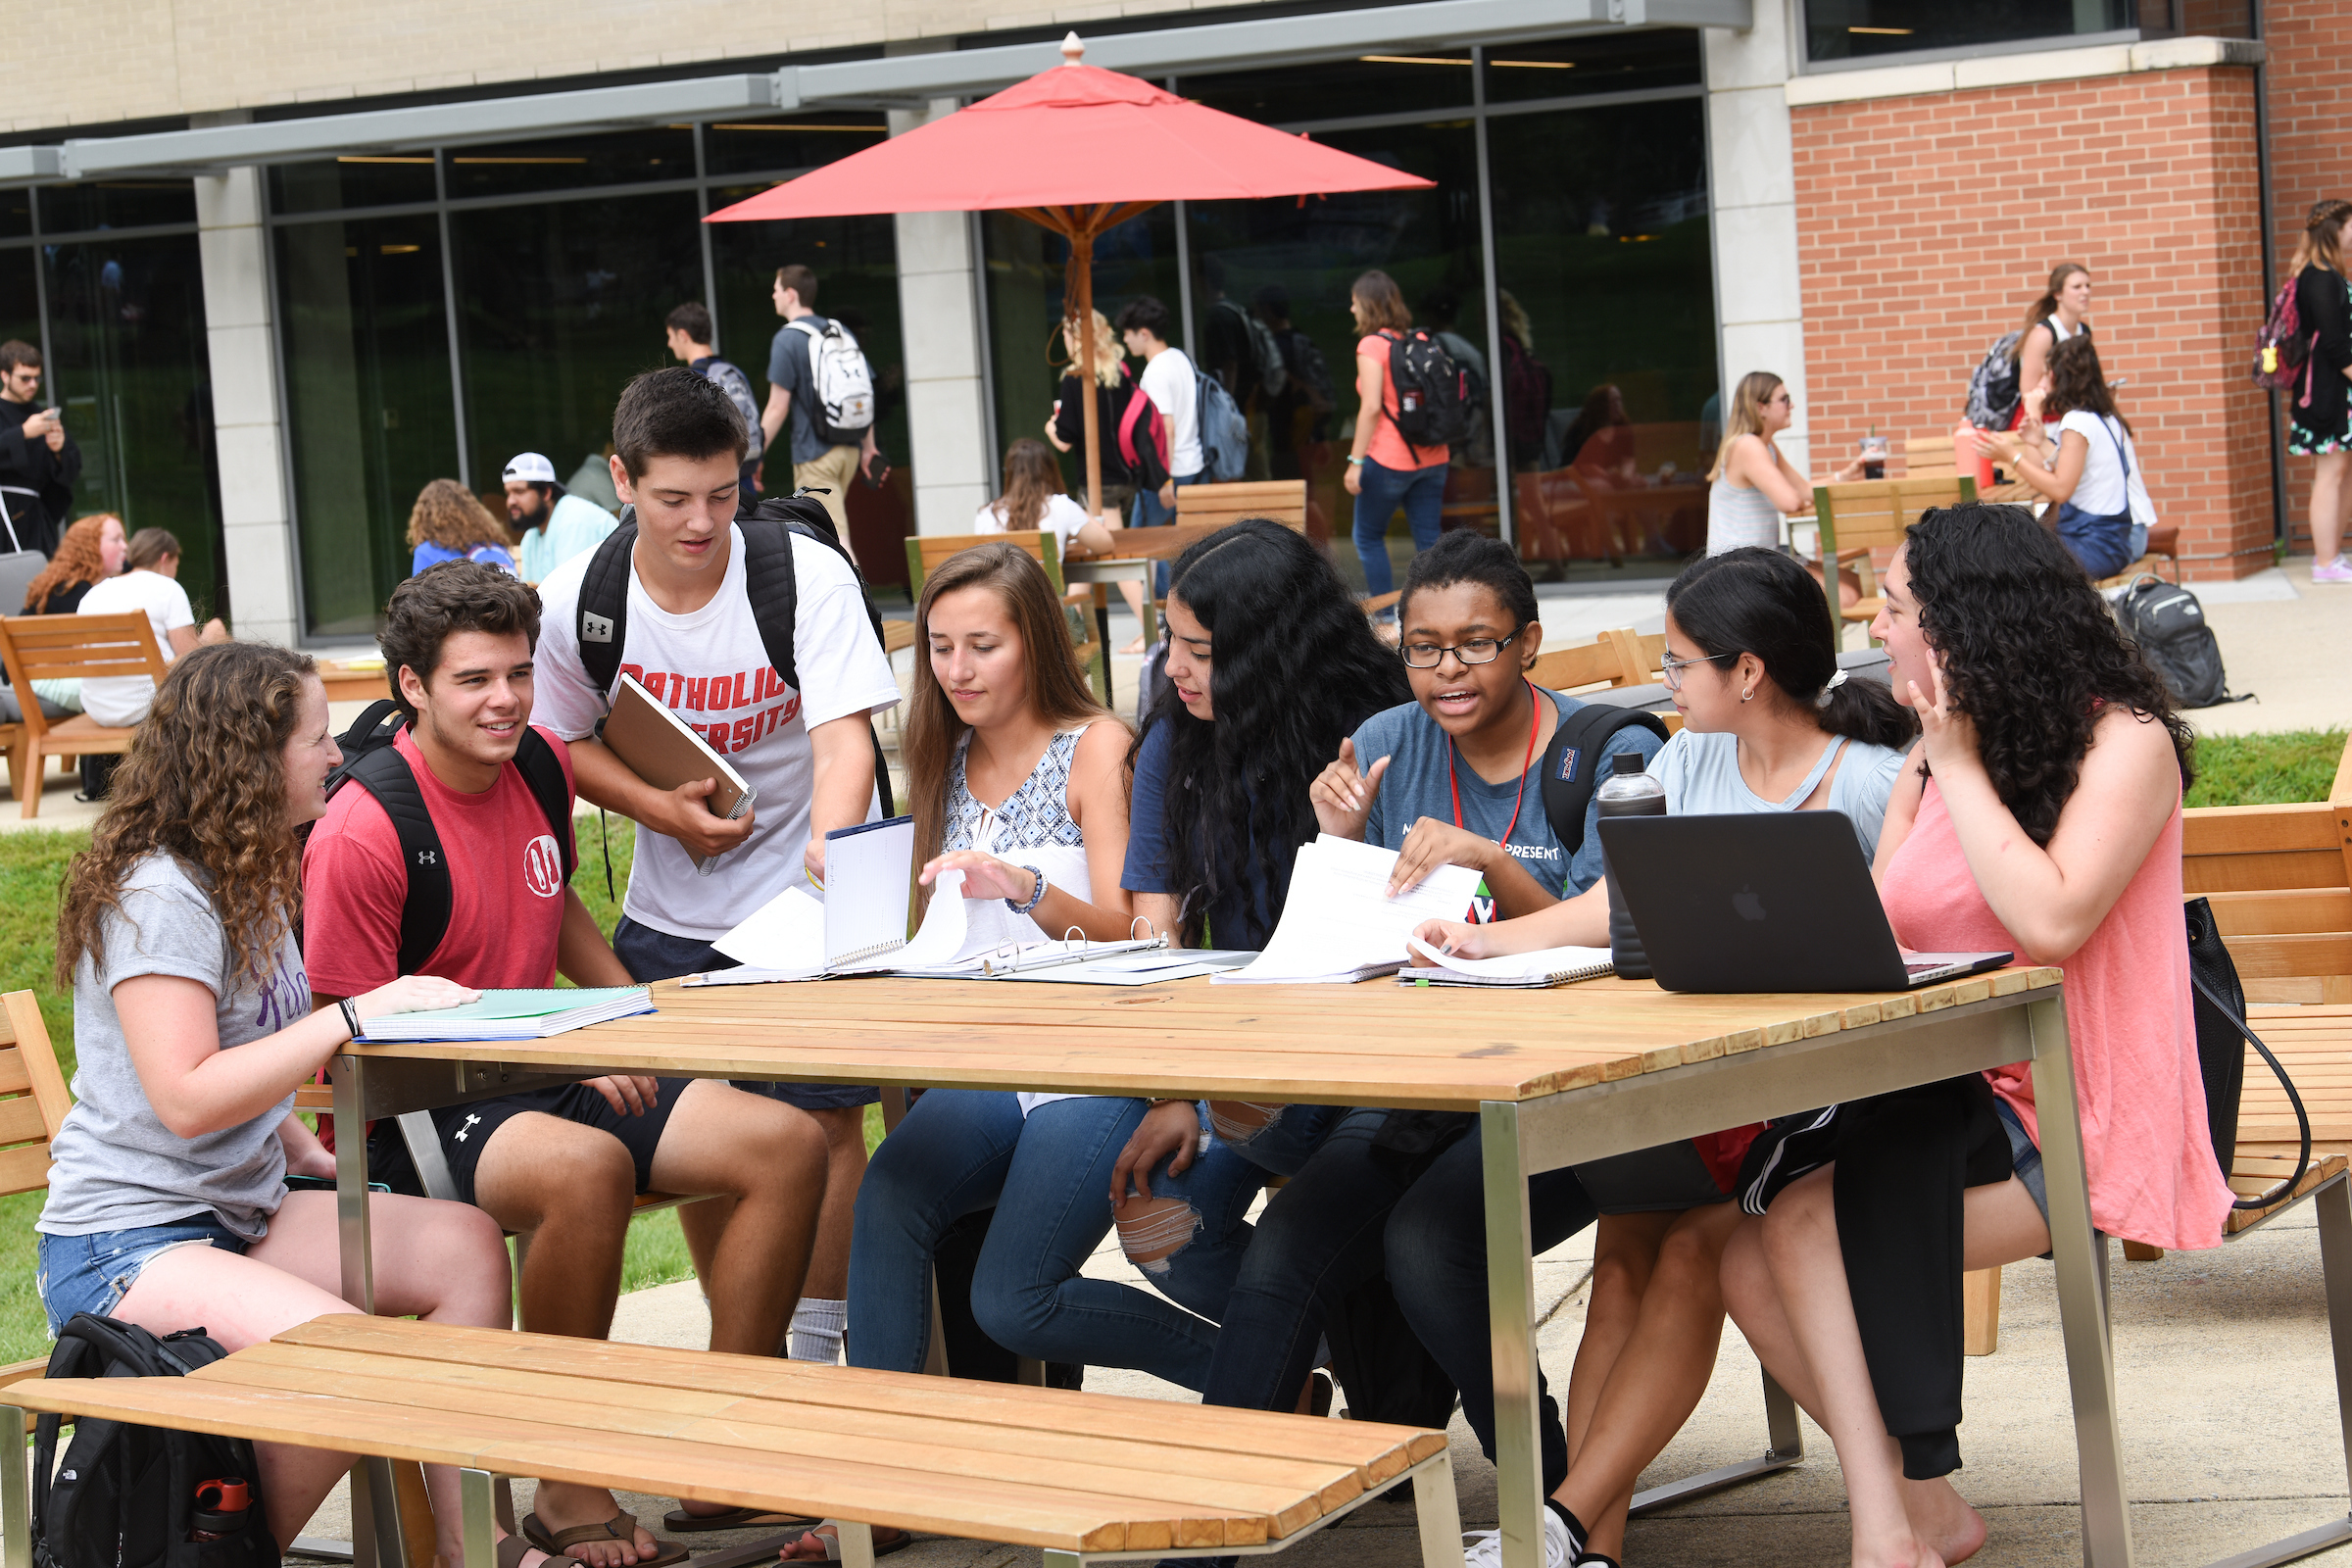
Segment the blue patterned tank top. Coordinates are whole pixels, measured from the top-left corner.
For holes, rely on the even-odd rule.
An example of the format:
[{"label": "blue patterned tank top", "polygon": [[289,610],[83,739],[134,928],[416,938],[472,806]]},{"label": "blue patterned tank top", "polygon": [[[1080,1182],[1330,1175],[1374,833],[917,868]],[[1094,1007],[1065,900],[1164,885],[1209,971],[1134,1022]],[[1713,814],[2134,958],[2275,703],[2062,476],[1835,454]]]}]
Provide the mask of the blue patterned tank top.
[{"label": "blue patterned tank top", "polygon": [[970,731],[959,740],[950,773],[950,818],[943,835],[942,851],[977,849],[1008,858],[1014,850],[1058,846],[1083,850],[1083,834],[1068,812],[1067,790],[1072,760],[1083,727],[1056,732],[1033,771],[999,808],[992,808],[972,797],[965,774]]}]

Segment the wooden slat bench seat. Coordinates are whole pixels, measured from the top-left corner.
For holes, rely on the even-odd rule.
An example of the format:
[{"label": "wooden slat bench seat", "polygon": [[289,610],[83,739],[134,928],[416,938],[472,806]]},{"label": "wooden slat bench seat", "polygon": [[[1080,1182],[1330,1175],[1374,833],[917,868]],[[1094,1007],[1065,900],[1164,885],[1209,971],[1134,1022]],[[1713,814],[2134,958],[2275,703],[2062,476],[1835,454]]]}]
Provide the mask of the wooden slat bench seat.
[{"label": "wooden slat bench seat", "polygon": [[[24,1406],[516,1475],[843,1519],[843,1559],[870,1563],[869,1524],[1041,1548],[1055,1568],[1110,1553],[1203,1554],[1290,1544],[1408,1475],[1416,1487],[1425,1565],[1458,1568],[1461,1552],[1446,1436],[1416,1429],[701,1352],[354,1316],[319,1318],[184,1378],[31,1381],[6,1395]],[[487,1545],[488,1484],[466,1487],[468,1568],[477,1537]]]},{"label": "wooden slat bench seat", "polygon": [[[145,675],[160,685],[168,670],[151,623],[143,612],[111,614],[0,617],[0,665],[14,691],[30,694],[35,681],[46,679],[91,679]],[[24,819],[37,816],[46,758],[123,754],[127,752],[136,727],[106,727],[82,712],[55,722],[44,717],[37,702],[23,708],[24,720],[10,746],[10,775]]]}]

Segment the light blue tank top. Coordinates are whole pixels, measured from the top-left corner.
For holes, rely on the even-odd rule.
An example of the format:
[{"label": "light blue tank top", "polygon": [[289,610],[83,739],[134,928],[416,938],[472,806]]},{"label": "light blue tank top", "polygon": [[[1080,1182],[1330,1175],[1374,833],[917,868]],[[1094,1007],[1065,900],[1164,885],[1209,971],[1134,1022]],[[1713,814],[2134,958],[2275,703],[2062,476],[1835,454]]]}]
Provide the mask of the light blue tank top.
[{"label": "light blue tank top", "polygon": [[1771,801],[1756,795],[1740,775],[1736,736],[1728,732],[1698,732],[1686,729],[1675,735],[1650,762],[1647,771],[1665,786],[1669,814],[1722,814],[1793,810],[1812,795],[1834,763],[1838,769],[1829,789],[1828,808],[1843,812],[1853,824],[1866,858],[1874,857],[1887,800],[1903,763],[1903,752],[1835,736],[1804,779],[1783,800]]}]

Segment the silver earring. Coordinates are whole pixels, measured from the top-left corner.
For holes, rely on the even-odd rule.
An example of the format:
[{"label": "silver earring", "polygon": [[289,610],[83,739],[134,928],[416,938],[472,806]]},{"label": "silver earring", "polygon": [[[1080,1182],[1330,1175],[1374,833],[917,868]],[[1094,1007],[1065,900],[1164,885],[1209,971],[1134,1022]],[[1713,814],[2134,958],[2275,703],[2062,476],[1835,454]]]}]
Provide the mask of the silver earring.
[{"label": "silver earring", "polygon": [[1751,700],[1753,695],[1753,689],[1743,690],[1740,701],[1745,703]]}]

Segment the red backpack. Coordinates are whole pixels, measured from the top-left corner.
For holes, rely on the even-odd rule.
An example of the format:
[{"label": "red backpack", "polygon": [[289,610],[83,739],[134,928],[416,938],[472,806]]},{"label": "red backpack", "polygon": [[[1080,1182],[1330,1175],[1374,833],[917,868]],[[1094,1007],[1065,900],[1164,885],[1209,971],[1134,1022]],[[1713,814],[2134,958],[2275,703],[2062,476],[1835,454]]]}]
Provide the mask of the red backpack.
[{"label": "red backpack", "polygon": [[2305,386],[2296,406],[2308,407],[2310,398],[2310,351],[2315,334],[2306,337],[2300,326],[2295,280],[2290,279],[2275,297],[2258,339],[2258,350],[2251,376],[2256,384],[2267,389],[2291,388],[2300,376]]},{"label": "red backpack", "polygon": [[1121,367],[1129,399],[1119,420],[1118,453],[1139,490],[1157,491],[1171,475],[1171,446],[1165,420],[1150,397],[1133,380],[1131,373]]}]

